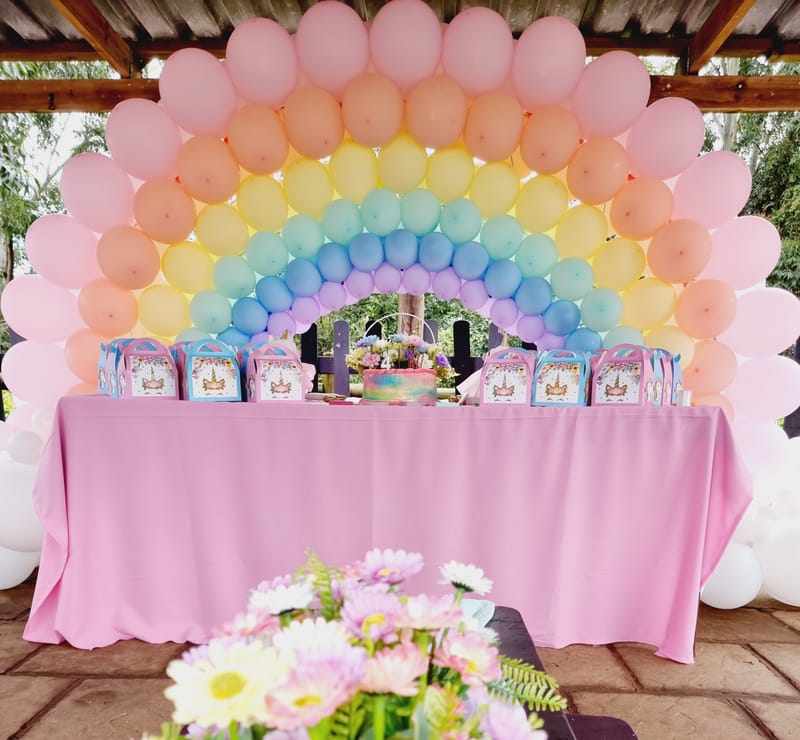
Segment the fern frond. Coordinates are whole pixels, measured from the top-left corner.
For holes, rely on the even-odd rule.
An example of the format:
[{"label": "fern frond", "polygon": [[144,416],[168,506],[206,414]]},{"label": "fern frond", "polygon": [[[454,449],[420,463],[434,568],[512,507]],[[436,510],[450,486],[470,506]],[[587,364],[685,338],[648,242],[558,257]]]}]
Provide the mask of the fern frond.
[{"label": "fern frond", "polygon": [[461,700],[454,688],[449,687],[429,687],[425,694],[424,703],[424,716],[428,723],[431,734],[435,737],[452,730],[457,726],[459,718],[459,709],[461,705]]},{"label": "fern frond", "polygon": [[366,712],[364,705],[364,696],[358,692],[351,701],[337,708],[332,718],[330,728],[330,732],[329,736],[330,740],[355,740],[364,723]]},{"label": "fern frond", "polygon": [[313,579],[314,589],[319,598],[322,611],[322,616],[329,621],[335,619],[337,615],[336,602],[333,594],[332,585],[331,571],[313,551],[309,549],[306,550],[307,562],[298,572],[310,574]]},{"label": "fern frond", "polygon": [[558,694],[558,684],[551,676],[520,660],[500,656],[500,660],[503,678],[489,685],[489,692],[500,699],[505,698],[518,701],[525,706],[534,711],[560,711],[566,708],[566,700]]}]

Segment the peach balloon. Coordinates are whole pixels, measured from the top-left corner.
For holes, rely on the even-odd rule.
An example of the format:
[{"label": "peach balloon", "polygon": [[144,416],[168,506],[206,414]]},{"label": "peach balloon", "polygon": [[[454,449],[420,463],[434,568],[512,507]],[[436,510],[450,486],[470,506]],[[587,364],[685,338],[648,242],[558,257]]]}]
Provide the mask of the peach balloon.
[{"label": "peach balloon", "polygon": [[190,139],[181,146],[178,158],[178,172],[180,185],[194,198],[205,203],[218,203],[226,201],[235,193],[239,183],[239,165],[228,144],[212,136],[198,136]]},{"label": "peach balloon", "polygon": [[622,295],[623,303],[623,313],[619,324],[630,326],[644,330],[650,329],[666,322],[673,314],[676,298],[674,286],[654,278],[646,278],[638,281]]},{"label": "peach balloon", "polygon": [[460,86],[453,79],[440,75],[422,80],[411,91],[406,102],[406,124],[409,132],[423,146],[436,149],[443,149],[454,145],[462,134],[467,114],[466,96]]},{"label": "peach balloon", "polygon": [[723,343],[712,340],[696,342],[694,356],[691,362],[683,371],[683,385],[698,395],[708,395],[717,394],[728,386],[734,379],[737,368],[737,361],[735,353]]},{"label": "peach balloon", "polygon": [[92,383],[85,382],[73,385],[65,392],[65,396],[94,395],[98,393],[97,385],[96,381]]},{"label": "peach balloon", "polygon": [[555,239],[560,260],[571,257],[588,258],[604,244],[607,236],[607,223],[604,215],[600,210],[592,206],[582,204],[570,208],[561,219],[556,228]]},{"label": "peach balloon", "polygon": [[98,362],[100,351],[100,343],[110,341],[111,337],[107,337],[89,329],[81,329],[67,339],[64,349],[66,364],[75,375],[86,383],[96,383]]},{"label": "peach balloon", "polygon": [[189,294],[193,294],[214,288],[213,273],[213,261],[210,254],[201,246],[195,242],[184,241],[170,246],[164,253],[161,260],[163,274],[169,284],[181,291]]},{"label": "peach balloon", "polygon": [[665,349],[675,356],[680,356],[680,365],[683,370],[690,364],[694,357],[695,349],[695,341],[678,327],[670,324],[657,327],[645,335],[644,342],[647,347]]},{"label": "peach balloon", "polygon": [[342,102],[342,112],[345,128],[355,141],[368,147],[379,147],[392,140],[401,130],[403,123],[403,99],[399,88],[390,78],[376,74],[366,74],[355,79],[346,88]]},{"label": "peach balloon", "polygon": [[404,194],[418,187],[425,177],[427,162],[427,155],[425,151],[409,134],[402,133],[391,142],[382,148],[378,156],[378,172],[380,180],[383,186],[399,194]]},{"label": "peach balloon", "polygon": [[287,158],[289,145],[282,121],[273,109],[264,106],[252,105],[241,108],[235,112],[230,122],[228,142],[233,153],[240,165],[250,172],[258,174],[268,174],[279,170]]},{"label": "peach balloon", "polygon": [[189,302],[184,294],[169,286],[163,285],[154,285],[143,291],[139,298],[139,314],[141,323],[153,334],[165,337],[173,337],[191,325],[191,320]]},{"label": "peach balloon", "polygon": [[567,184],[573,195],[588,204],[599,204],[611,199],[619,192],[626,182],[628,173],[628,157],[623,146],[612,138],[598,138],[584,142],[576,151],[567,168]]},{"label": "peach balloon", "polygon": [[721,394],[711,394],[709,395],[694,395],[692,402],[694,406],[713,406],[722,409],[729,423],[733,423],[735,419],[735,410],[733,405],[727,397]]},{"label": "peach balloon", "polygon": [[711,235],[706,227],[695,221],[687,219],[678,219],[667,224],[655,234],[648,248],[648,263],[654,275],[668,282],[677,283],[685,283],[697,277],[709,261],[712,247]]},{"label": "peach balloon", "polygon": [[626,289],[641,277],[644,271],[646,262],[645,253],[640,244],[632,240],[621,238],[614,238],[605,243],[594,256],[593,263],[593,270],[596,287],[604,287],[619,291]]},{"label": "peach balloon", "polygon": [[284,121],[291,145],[302,155],[314,159],[321,159],[332,154],[343,140],[344,128],[340,107],[335,97],[321,88],[312,86],[303,86],[294,90],[288,97],[284,110]]},{"label": "peach balloon", "polygon": [[515,216],[525,231],[532,233],[544,232],[554,228],[567,209],[569,201],[569,193],[563,182],[557,178],[550,175],[539,175],[524,183],[519,193],[515,209]]},{"label": "peach balloon", "polygon": [[252,175],[244,180],[239,187],[237,198],[237,207],[244,220],[253,228],[257,230],[276,231],[282,227],[288,217],[288,206],[286,196],[283,189],[274,177],[267,175]]},{"label": "peach balloon", "polygon": [[671,190],[660,180],[645,177],[635,179],[626,183],[613,199],[609,216],[612,227],[621,236],[636,240],[647,239],[668,222],[672,211],[673,199]]},{"label": "peach balloon", "polygon": [[521,135],[520,152],[527,166],[532,170],[541,174],[553,174],[567,166],[579,145],[580,133],[577,121],[571,111],[558,107],[548,107],[535,110],[525,124]]},{"label": "peach balloon", "polygon": [[714,338],[731,326],[736,315],[737,299],[734,290],[725,282],[709,279],[690,283],[682,292],[678,299],[675,315],[677,324],[691,336],[702,339]]},{"label": "peach balloon", "polygon": [[117,226],[106,232],[100,239],[97,246],[97,259],[103,273],[113,282],[125,289],[141,289],[150,284],[158,273],[160,264],[160,255],[152,240],[140,230],[130,226]]},{"label": "peach balloon", "polygon": [[103,336],[116,337],[124,335],[135,325],[137,318],[137,307],[136,300],[132,293],[120,287],[109,280],[102,278],[91,282],[82,288],[78,296],[78,306],[80,314],[87,326]]},{"label": "peach balloon", "polygon": [[184,240],[193,230],[196,214],[193,200],[175,181],[164,179],[147,181],[137,191],[134,200],[134,212],[136,220],[141,230],[154,240],[165,243],[172,243]]},{"label": "peach balloon", "polygon": [[464,196],[468,192],[474,175],[475,167],[474,161],[470,153],[460,147],[452,147],[434,152],[428,160],[426,176],[426,183],[428,188],[443,204]]},{"label": "peach balloon", "polygon": [[378,186],[378,162],[374,149],[359,144],[353,141],[345,141],[337,149],[331,157],[329,164],[329,170],[334,187],[341,197],[360,203],[369,192]]},{"label": "peach balloon", "polygon": [[508,158],[515,150],[520,142],[523,123],[523,113],[520,103],[512,96],[503,92],[490,92],[479,96],[473,102],[468,114],[464,132],[464,142],[474,156],[486,162],[494,162]]}]

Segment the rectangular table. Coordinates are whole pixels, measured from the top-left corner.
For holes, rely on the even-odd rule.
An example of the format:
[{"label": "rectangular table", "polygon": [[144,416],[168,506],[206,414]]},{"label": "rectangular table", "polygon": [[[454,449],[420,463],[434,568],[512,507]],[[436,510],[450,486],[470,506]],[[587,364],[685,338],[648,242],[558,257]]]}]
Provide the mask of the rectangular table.
[{"label": "rectangular table", "polygon": [[421,551],[427,569],[409,584],[410,592],[437,588],[438,566],[451,559],[477,563],[495,583],[489,598],[519,608],[536,645],[558,647],[573,643],[641,642],[656,645],[660,656],[692,663],[699,589],[714,568],[751,497],[750,477],[737,455],[726,417],[716,408],[592,408],[335,406],[307,403],[234,404],[76,397],[59,401],[53,433],[41,462],[33,499],[45,528],[45,539],[26,639],[91,648],[134,637],[153,642],[206,642],[212,630],[245,606],[248,590],[261,580],[295,570],[310,547],[330,565],[344,565],[376,546]]}]

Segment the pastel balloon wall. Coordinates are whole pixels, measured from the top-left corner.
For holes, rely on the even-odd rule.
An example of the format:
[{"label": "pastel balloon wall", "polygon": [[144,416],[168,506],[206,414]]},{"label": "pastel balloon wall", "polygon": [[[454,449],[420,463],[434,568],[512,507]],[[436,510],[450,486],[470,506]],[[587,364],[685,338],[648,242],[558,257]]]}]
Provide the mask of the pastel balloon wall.
[{"label": "pastel balloon wall", "polygon": [[723,150],[700,155],[704,134],[703,116],[691,102],[673,97],[649,103],[648,70],[632,53],[612,51],[587,64],[585,42],[576,27],[560,16],[537,19],[516,41],[501,16],[486,7],[469,8],[444,26],[423,0],[390,0],[368,25],[345,3],[323,0],[304,13],[294,37],[273,21],[253,18],[233,30],[223,63],[200,49],[179,50],[166,61],[159,83],[160,103],[135,98],[118,104],[107,121],[108,156],[86,152],[67,162],[60,183],[67,215],[44,215],[29,229],[25,248],[37,274],[18,277],[2,293],[2,310],[10,325],[28,340],[11,347],[2,366],[5,382],[21,404],[4,427],[2,506],[31,521],[24,543],[0,528],[0,548],[34,553],[41,537],[30,516],[30,486],[48,421],[60,396],[93,392],[99,342],[121,335],[152,335],[168,341],[214,335],[237,346],[265,333],[300,333],[321,316],[376,292],[434,293],[443,299],[458,299],[512,334],[545,348],[595,349],[627,341],[678,352],[696,403],[724,408],[757,481],[754,509],[737,535],[738,555],[724,562],[729,570],[748,557],[761,568],[745,592],[735,578],[723,586],[725,604],[746,603],[762,585],[778,599],[800,604],[800,582],[780,565],[787,553],[800,562],[800,538],[783,534],[800,530],[800,492],[786,487],[798,477],[796,447],[774,422],[800,405],[800,366],[779,355],[800,333],[800,303],[792,294],[763,285],[781,253],[778,231],[764,218],[739,215],[750,194],[751,174],[739,156]]}]

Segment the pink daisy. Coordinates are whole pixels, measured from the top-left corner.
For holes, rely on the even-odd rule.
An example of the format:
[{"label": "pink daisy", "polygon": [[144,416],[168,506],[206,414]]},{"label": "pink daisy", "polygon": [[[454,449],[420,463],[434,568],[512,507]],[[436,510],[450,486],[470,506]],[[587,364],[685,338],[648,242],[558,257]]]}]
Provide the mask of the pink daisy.
[{"label": "pink daisy", "polygon": [[433,661],[435,665],[454,669],[460,673],[463,681],[468,685],[477,685],[499,679],[502,675],[497,648],[486,644],[476,633],[449,633],[445,638],[436,653]]},{"label": "pink daisy", "polygon": [[380,694],[394,694],[400,696],[413,696],[419,691],[418,678],[427,672],[428,662],[426,655],[415,644],[405,642],[393,648],[385,648],[379,651],[366,662],[366,673],[360,685],[361,690],[369,693]]},{"label": "pink daisy", "polygon": [[386,549],[382,550],[376,548],[367,552],[364,561],[364,578],[369,581],[394,585],[398,584],[421,571],[423,567],[423,559],[421,553],[407,552],[401,549],[397,550]]}]

